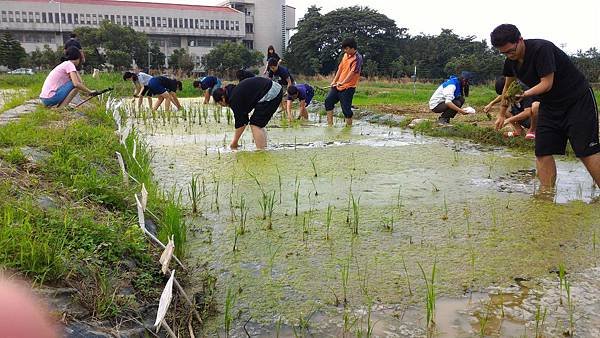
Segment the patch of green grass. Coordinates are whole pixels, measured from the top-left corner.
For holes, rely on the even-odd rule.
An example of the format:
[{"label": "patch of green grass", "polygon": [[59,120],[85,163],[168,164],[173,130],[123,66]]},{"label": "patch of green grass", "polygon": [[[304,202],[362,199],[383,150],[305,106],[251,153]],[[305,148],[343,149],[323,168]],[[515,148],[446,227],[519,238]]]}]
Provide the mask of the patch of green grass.
[{"label": "patch of green grass", "polygon": [[0,151],[0,158],[1,158],[7,162],[14,165],[21,165],[26,164],[27,160],[21,149],[17,147],[14,147],[9,150],[5,151]]}]

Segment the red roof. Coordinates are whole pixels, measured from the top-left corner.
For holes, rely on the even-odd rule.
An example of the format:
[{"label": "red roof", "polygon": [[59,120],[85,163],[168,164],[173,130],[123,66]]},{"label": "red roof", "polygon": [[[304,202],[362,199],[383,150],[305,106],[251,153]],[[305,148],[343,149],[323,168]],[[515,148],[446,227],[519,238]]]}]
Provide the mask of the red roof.
[{"label": "red roof", "polygon": [[[64,4],[98,5],[103,6],[119,6],[138,7],[153,8],[159,10],[169,9],[176,10],[189,10],[210,11],[229,12],[234,13],[239,11],[232,8],[223,6],[190,5],[182,4],[159,3],[147,2],[126,1],[106,0],[56,0],[56,2],[60,2]],[[24,1],[18,1],[22,3],[25,2],[48,3],[50,2],[47,0],[28,0]]]}]

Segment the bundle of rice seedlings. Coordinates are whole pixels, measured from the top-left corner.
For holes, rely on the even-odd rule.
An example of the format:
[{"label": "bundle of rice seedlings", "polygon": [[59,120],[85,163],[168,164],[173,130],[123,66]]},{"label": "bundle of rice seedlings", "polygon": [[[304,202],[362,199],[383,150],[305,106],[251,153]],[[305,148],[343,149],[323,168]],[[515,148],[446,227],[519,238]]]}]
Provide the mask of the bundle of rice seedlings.
[{"label": "bundle of rice seedlings", "polygon": [[511,105],[517,102],[518,101],[516,96],[519,95],[523,94],[524,90],[520,82],[518,81],[513,81],[509,86],[503,98],[507,104]]}]

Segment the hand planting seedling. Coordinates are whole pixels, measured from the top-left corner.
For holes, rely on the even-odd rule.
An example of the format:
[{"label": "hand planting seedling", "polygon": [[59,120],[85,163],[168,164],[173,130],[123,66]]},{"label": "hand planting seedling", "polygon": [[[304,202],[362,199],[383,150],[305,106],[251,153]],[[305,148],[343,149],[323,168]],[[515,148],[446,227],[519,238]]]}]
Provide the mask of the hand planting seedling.
[{"label": "hand planting seedling", "polygon": [[523,94],[524,90],[519,81],[513,81],[508,88],[503,98],[506,102],[507,104],[511,105],[519,101],[520,97],[519,96]]}]

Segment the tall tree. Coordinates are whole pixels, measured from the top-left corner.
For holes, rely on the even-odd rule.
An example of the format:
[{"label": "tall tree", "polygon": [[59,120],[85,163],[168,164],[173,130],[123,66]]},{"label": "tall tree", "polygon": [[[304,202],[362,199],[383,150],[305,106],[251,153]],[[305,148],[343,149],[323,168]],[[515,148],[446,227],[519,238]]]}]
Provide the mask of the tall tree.
[{"label": "tall tree", "polygon": [[211,50],[208,54],[204,55],[201,60],[202,65],[207,71],[214,72],[222,76],[231,76],[236,71],[242,68],[252,67],[261,64],[264,57],[262,53],[258,51],[252,51],[248,49],[242,44],[230,42],[224,42]]},{"label": "tall tree", "polygon": [[354,37],[357,41],[359,51],[365,59],[375,61],[380,72],[388,71],[389,66],[399,55],[397,42],[406,34],[406,29],[399,29],[393,20],[375,10],[365,7],[354,6],[335,10],[324,15],[320,15],[320,8],[312,6],[298,24],[298,32],[292,36],[287,52],[284,58],[293,71],[308,74],[314,74],[314,59],[318,59],[321,66],[319,73],[326,74],[334,72],[342,54],[341,45],[342,40],[347,37]]},{"label": "tall tree", "polygon": [[194,68],[195,64],[194,65],[193,55],[189,54],[185,48],[181,48],[173,51],[172,55],[169,58],[169,67],[187,72],[191,72]]},{"label": "tall tree", "polygon": [[20,42],[13,37],[9,32],[5,32],[0,39],[0,65],[3,65],[11,69],[19,68],[26,59],[27,55],[24,48],[21,46]]}]

